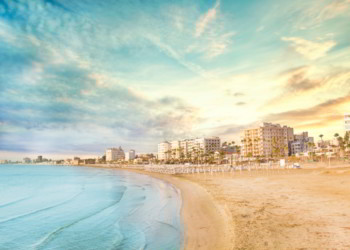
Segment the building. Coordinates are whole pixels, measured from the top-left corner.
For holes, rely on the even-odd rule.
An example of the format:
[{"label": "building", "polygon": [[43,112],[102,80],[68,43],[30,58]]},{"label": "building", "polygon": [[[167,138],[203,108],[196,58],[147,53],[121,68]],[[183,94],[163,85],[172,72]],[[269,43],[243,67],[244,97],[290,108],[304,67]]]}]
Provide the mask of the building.
[{"label": "building", "polygon": [[83,164],[95,164],[96,163],[96,159],[91,158],[89,159],[85,159],[83,160]]},{"label": "building", "polygon": [[220,145],[221,145],[219,137],[210,137],[204,138],[189,139],[179,140],[169,142],[166,141],[158,144],[158,160],[180,159],[189,158],[195,157],[196,155],[201,154],[213,153],[218,150],[220,150]]},{"label": "building", "polygon": [[158,144],[158,160],[166,160],[170,159],[171,151],[171,143],[167,142],[169,141],[165,141],[163,142]]},{"label": "building", "polygon": [[213,152],[220,150],[221,146],[221,141],[219,137],[209,137],[207,138],[200,138],[194,139],[194,141],[192,145],[192,151],[194,150],[202,152],[204,154],[205,154]]},{"label": "building", "polygon": [[262,123],[259,127],[251,129],[244,130],[244,134],[242,136],[242,154],[246,157],[272,157],[277,156],[284,157],[290,155],[290,143],[294,141],[294,129],[286,126],[282,126],[278,124],[266,123]]},{"label": "building", "polygon": [[23,158],[23,163],[27,163],[25,164],[31,163],[31,159],[27,157]]},{"label": "building", "polygon": [[36,160],[37,163],[39,163],[43,162],[43,157],[42,156],[38,156]]},{"label": "building", "polygon": [[170,157],[173,159],[179,159],[180,157],[180,151],[182,150],[181,145],[181,141],[177,141],[179,140],[170,142],[171,146],[171,152]]},{"label": "building", "polygon": [[106,151],[106,161],[109,162],[114,161],[123,160],[125,159],[125,155],[123,150],[120,146],[119,148],[108,148]]},{"label": "building", "polygon": [[129,150],[129,152],[126,152],[125,155],[125,161],[127,161],[134,160],[136,155],[135,152],[135,150]]},{"label": "building", "polygon": [[350,113],[346,114],[345,114],[344,118],[345,130],[348,132],[350,132]]},{"label": "building", "polygon": [[290,148],[292,156],[293,155],[295,155],[308,152],[310,148],[310,143],[314,143],[314,138],[308,136],[308,132],[302,132],[304,133],[294,135],[294,141],[290,143]]}]

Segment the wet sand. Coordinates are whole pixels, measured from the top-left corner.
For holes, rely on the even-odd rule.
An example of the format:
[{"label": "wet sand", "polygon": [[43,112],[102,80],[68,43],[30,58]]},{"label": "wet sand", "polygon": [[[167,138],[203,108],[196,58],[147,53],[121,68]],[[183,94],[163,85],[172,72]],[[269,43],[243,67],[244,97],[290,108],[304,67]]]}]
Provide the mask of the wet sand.
[{"label": "wet sand", "polygon": [[185,249],[205,249],[209,250],[216,249],[232,249],[233,241],[233,232],[230,231],[232,223],[231,222],[229,210],[219,205],[213,197],[209,194],[207,190],[200,185],[182,176],[177,176],[146,172],[145,171],[131,170],[132,171],[147,175],[164,180],[174,185],[180,190],[183,201],[182,214],[185,226]]}]

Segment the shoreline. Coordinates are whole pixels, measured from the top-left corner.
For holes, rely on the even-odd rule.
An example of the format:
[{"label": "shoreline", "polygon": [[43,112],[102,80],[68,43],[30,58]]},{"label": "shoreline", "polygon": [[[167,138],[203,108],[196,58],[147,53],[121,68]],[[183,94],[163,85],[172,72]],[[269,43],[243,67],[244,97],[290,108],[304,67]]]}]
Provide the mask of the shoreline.
[{"label": "shoreline", "polygon": [[350,234],[350,189],[350,164],[346,162],[343,166],[319,167],[312,165],[302,169],[281,169],[237,172],[230,172],[183,174],[169,175],[138,170],[121,168],[120,170],[131,171],[151,176],[168,182],[179,188],[183,200],[182,215],[185,226],[185,249],[320,249],[327,248],[346,249],[350,248],[349,240]]},{"label": "shoreline", "polygon": [[149,172],[141,170],[122,168],[117,168],[92,165],[84,165],[84,167],[88,167],[112,169],[133,172],[150,176],[167,182],[179,189],[181,193],[182,203],[181,214],[184,224],[184,249],[188,250],[197,249],[208,250],[217,249],[219,250],[232,249],[233,244],[232,221],[228,209],[218,204],[205,188],[194,182],[189,180],[182,176],[178,176]]},{"label": "shoreline", "polygon": [[174,176],[163,174],[146,172],[146,171],[123,169],[125,170],[147,175],[167,182],[173,185],[181,191],[182,204],[181,215],[184,221],[185,236],[184,243],[184,249],[190,250],[191,249],[232,249],[232,235],[230,232],[230,227],[232,224],[229,218],[231,217],[226,209],[220,206],[207,191],[206,189],[194,182],[180,176]]},{"label": "shoreline", "polygon": [[260,169],[252,171],[202,173],[182,174],[164,174],[135,169],[122,168],[100,165],[78,165],[82,167],[86,167],[127,171],[145,175],[162,180],[176,187],[179,191],[182,199],[181,212],[184,228],[184,234],[183,245],[184,249],[321,249],[325,248],[344,249],[349,249],[350,227],[350,163],[341,166],[319,167],[313,165],[300,169]]}]

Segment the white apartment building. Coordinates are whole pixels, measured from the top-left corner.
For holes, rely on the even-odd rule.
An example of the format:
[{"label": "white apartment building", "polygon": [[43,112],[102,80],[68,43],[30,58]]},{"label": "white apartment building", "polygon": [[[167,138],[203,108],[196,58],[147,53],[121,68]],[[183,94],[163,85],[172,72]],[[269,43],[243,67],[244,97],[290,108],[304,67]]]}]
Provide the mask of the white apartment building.
[{"label": "white apartment building", "polygon": [[171,149],[170,158],[177,159],[181,158],[180,157],[180,151],[182,150],[181,146],[181,142],[179,141],[173,141],[169,144],[171,144]]},{"label": "white apartment building", "polygon": [[209,137],[205,138],[187,139],[168,142],[166,141],[158,144],[158,160],[178,159],[183,158],[193,157],[197,154],[201,153],[205,154],[210,152],[214,152],[220,149],[221,142],[219,137]]},{"label": "white apartment building", "polygon": [[123,150],[120,146],[119,148],[108,148],[106,151],[106,160],[107,162],[119,160],[123,160],[125,159],[125,155]]},{"label": "white apartment building", "polygon": [[202,151],[205,155],[205,153],[214,152],[220,150],[221,144],[220,138],[218,137],[209,137],[207,138],[200,138],[194,139],[192,146],[192,148],[193,148],[198,151]]},{"label": "white apartment building", "polygon": [[126,152],[125,155],[125,159],[126,161],[133,160],[135,159],[136,153],[135,155],[135,150],[129,150],[129,152]]},{"label": "white apartment building", "polygon": [[344,118],[345,130],[348,132],[350,132],[350,113],[346,114],[345,113]]},{"label": "white apartment building", "polygon": [[244,130],[244,134],[242,136],[242,152],[245,157],[252,156],[254,157],[259,156],[263,157],[278,156],[287,156],[290,154],[289,145],[294,139],[294,129],[286,126],[282,126],[278,124],[266,123],[262,123],[259,127],[251,129]]},{"label": "white apartment building", "polygon": [[163,142],[158,144],[158,160],[166,160],[170,159],[171,151],[171,143],[167,142],[169,141],[165,141]]}]

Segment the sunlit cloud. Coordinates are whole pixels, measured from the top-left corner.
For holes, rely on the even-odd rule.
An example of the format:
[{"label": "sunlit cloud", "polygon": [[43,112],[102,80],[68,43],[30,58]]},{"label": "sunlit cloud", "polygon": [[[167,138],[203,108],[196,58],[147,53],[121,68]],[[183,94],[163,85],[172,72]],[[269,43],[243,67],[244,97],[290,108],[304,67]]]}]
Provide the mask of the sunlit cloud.
[{"label": "sunlit cloud", "polygon": [[328,51],[336,45],[335,41],[317,42],[309,41],[301,38],[295,37],[282,37],[281,39],[284,41],[289,42],[296,52],[300,54],[306,58],[310,60],[315,60],[319,58],[324,57]]},{"label": "sunlit cloud", "polygon": [[204,14],[203,14],[197,22],[196,25],[195,36],[198,37],[204,32],[207,27],[216,17],[218,10],[219,6],[220,8],[220,3],[221,2],[217,1],[214,7],[210,9]]}]

